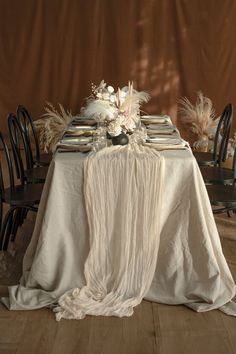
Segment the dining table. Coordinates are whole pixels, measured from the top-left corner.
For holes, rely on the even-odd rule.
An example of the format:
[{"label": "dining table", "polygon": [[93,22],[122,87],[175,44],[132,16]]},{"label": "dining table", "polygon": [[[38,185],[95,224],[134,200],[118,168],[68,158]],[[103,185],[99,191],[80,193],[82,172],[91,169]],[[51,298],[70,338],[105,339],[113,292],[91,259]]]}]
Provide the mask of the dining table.
[{"label": "dining table", "polygon": [[97,152],[93,150],[89,152],[57,149],[50,164],[39,207],[32,237],[23,261],[23,274],[18,284],[9,287],[9,296],[0,300],[11,310],[31,310],[51,306],[58,318],[83,318],[86,314],[101,315],[130,316],[143,299],[169,305],[184,305],[198,312],[202,312],[217,309],[234,316],[236,315],[236,305],[232,300],[235,295],[235,284],[223,253],[219,236],[204,182],[196,160],[188,144],[178,148],[157,148],[154,143],[138,144],[134,143],[123,146],[107,146]]}]

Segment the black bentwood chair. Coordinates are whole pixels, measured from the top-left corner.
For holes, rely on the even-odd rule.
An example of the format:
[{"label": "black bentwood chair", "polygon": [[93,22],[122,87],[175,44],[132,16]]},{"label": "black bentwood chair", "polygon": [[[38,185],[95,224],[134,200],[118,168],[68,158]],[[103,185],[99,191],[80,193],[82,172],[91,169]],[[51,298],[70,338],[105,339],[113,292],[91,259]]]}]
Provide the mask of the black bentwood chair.
[{"label": "black bentwood chair", "polygon": [[[43,185],[41,184],[25,184],[24,179],[20,179],[19,184],[16,184],[13,165],[11,155],[7,146],[4,140],[1,131],[0,134],[1,155],[0,172],[0,194],[1,198],[0,203],[0,224],[1,228],[0,237],[0,250],[7,250],[9,239],[14,240],[18,228],[23,222],[28,210],[37,211],[37,207],[39,203],[41,196]],[[7,166],[7,174],[4,172],[4,176],[8,174],[9,186],[7,189],[5,185],[2,168],[3,164]],[[10,206],[3,220],[3,202]],[[20,171],[20,175],[23,176],[23,171]],[[20,160],[20,156],[16,157]],[[23,166],[20,163],[19,166]]]},{"label": "black bentwood chair", "polygon": [[17,111],[16,115],[21,127],[21,129],[24,135],[24,137],[27,143],[28,149],[27,154],[28,152],[28,159],[30,160],[31,166],[47,166],[51,163],[52,155],[50,154],[41,154],[40,152],[39,143],[36,130],[34,124],[33,120],[27,109],[22,105],[17,106]]},{"label": "black bentwood chair", "polygon": [[[40,167],[35,165],[32,158],[28,141],[20,123],[17,118],[13,113],[10,113],[8,117],[8,125],[10,140],[14,158],[17,176],[18,178],[23,179],[28,183],[44,183],[45,181],[48,169],[48,166]],[[19,160],[20,155],[22,150],[24,156]],[[20,175],[22,172],[23,169],[23,176]]]},{"label": "black bentwood chair", "polygon": [[[207,190],[208,194],[212,207],[213,213],[220,213],[227,212],[228,216],[230,216],[230,211],[236,211],[236,148],[235,148],[232,166],[232,170],[218,167],[213,167],[213,171],[218,168],[218,176],[212,174],[211,179],[215,183],[210,185],[206,185]],[[213,179],[217,177],[217,180]]]},{"label": "black bentwood chair", "polygon": [[232,168],[226,168],[214,166],[212,167],[203,167],[205,166],[200,167],[200,170],[202,174],[205,183],[208,184],[228,184],[226,185],[234,184],[236,179],[236,148],[235,148],[232,166]]},{"label": "black bentwood chair", "polygon": [[220,166],[222,162],[226,160],[227,153],[227,149],[229,138],[230,131],[233,115],[233,108],[232,104],[227,104],[220,118],[217,128],[215,136],[214,143],[213,153],[207,152],[195,152],[193,153],[197,161],[200,166]]},{"label": "black bentwood chair", "polygon": [[234,185],[208,185],[206,186],[208,194],[212,207],[213,212],[214,214],[227,212],[228,216],[230,216],[229,212],[233,210],[234,211],[236,211],[236,186]]}]

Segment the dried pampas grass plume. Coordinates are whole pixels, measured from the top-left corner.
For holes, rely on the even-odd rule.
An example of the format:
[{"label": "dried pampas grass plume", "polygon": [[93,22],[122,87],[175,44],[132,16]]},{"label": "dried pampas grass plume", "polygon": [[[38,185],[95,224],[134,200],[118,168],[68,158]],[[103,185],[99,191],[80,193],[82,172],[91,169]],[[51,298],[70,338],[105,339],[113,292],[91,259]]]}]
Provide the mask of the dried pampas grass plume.
[{"label": "dried pampas grass plume", "polygon": [[190,130],[200,138],[204,136],[209,136],[210,131],[212,127],[215,123],[215,114],[211,100],[203,95],[199,90],[197,93],[197,98],[195,106],[185,97],[178,100],[179,106],[178,111],[181,115],[181,121],[186,124],[190,126]]},{"label": "dried pampas grass plume", "polygon": [[65,110],[61,104],[58,104],[59,110],[56,109],[51,103],[47,102],[45,108],[46,113],[41,116],[45,118],[34,121],[34,125],[39,135],[39,141],[41,150],[42,148],[46,152],[53,151],[56,144],[63,134],[63,133],[71,121],[72,120],[72,116],[71,112]]}]

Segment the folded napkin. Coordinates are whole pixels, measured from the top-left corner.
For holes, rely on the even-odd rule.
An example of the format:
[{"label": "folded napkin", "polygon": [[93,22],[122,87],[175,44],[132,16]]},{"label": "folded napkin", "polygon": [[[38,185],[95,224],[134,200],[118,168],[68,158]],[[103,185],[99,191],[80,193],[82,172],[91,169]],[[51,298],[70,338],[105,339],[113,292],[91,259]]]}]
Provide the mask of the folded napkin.
[{"label": "folded napkin", "polygon": [[166,115],[144,115],[142,116],[141,117],[141,122],[145,124],[150,124],[152,123],[161,124],[165,123],[172,124],[170,117]]},{"label": "folded napkin", "polygon": [[88,152],[92,150],[93,148],[93,144],[80,145],[74,144],[76,145],[70,144],[66,144],[58,143],[56,147],[56,151],[59,152]]},{"label": "folded napkin", "polygon": [[169,133],[165,132],[164,133],[160,132],[162,133],[157,132],[156,134],[156,132],[147,134],[148,138],[148,139],[159,138],[175,139],[180,138],[180,135],[178,131],[174,131],[176,132],[170,132],[172,133],[168,132]]},{"label": "folded napkin", "polygon": [[72,126],[70,125],[67,129],[64,134],[64,138],[66,136],[91,136],[93,135],[95,130],[96,130],[96,126],[84,126],[86,125],[78,126]]},{"label": "folded napkin", "polygon": [[84,130],[74,131],[68,130],[64,133],[64,137],[81,137],[79,136],[89,137],[93,136],[93,135],[95,131],[94,130],[82,131]]},{"label": "folded napkin", "polygon": [[78,126],[82,125],[91,126],[97,125],[97,122],[94,120],[86,119],[83,119],[79,120],[75,120],[70,123],[74,126]]},{"label": "folded napkin", "polygon": [[167,123],[167,120],[164,118],[150,118],[152,119],[148,118],[141,118],[141,122],[145,124],[145,125],[148,124],[154,123],[158,124],[162,124]]},{"label": "folded napkin", "polygon": [[148,137],[146,140],[146,142],[157,144],[162,144],[167,145],[165,144],[172,145],[177,145],[182,143],[182,139],[178,137],[173,138],[163,137]]},{"label": "folded napkin", "polygon": [[166,135],[175,134],[177,132],[176,129],[147,129],[147,131],[146,131],[148,136],[151,135]]},{"label": "folded napkin", "polygon": [[176,126],[168,123],[164,124],[159,124],[151,123],[153,124],[148,124],[146,127],[146,129],[151,130],[172,130],[176,129]]},{"label": "folded napkin", "polygon": [[159,151],[166,150],[184,150],[188,148],[188,145],[187,147],[186,142],[183,142],[179,144],[165,144],[151,143],[147,142],[143,144],[144,146],[149,147],[155,149]]},{"label": "folded napkin", "polygon": [[90,122],[94,122],[96,123],[95,119],[93,117],[81,116],[74,116],[73,119],[72,123],[73,122],[79,122],[85,120]]}]

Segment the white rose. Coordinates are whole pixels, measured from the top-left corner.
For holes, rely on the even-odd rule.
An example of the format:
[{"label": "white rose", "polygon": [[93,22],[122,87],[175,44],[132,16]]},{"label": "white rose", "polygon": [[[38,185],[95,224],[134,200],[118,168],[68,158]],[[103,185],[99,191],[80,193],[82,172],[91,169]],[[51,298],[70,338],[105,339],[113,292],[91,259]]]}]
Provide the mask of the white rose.
[{"label": "white rose", "polygon": [[111,122],[108,126],[108,133],[112,136],[117,136],[121,134],[122,130],[121,126],[120,126],[119,122],[118,122],[115,120]]},{"label": "white rose", "polygon": [[127,119],[127,120],[124,124],[124,125],[126,129],[131,131],[136,127],[135,122],[131,119]]},{"label": "white rose", "polygon": [[114,88],[112,86],[108,86],[107,88],[108,92],[112,94],[114,92]]}]

